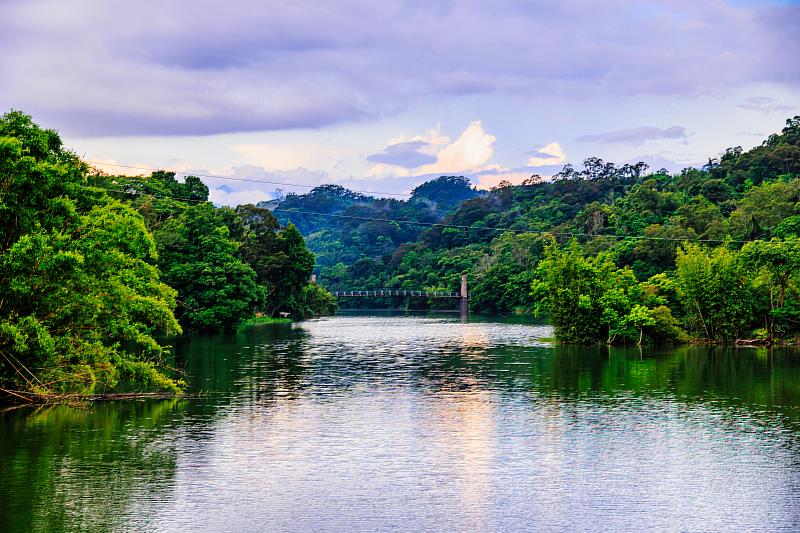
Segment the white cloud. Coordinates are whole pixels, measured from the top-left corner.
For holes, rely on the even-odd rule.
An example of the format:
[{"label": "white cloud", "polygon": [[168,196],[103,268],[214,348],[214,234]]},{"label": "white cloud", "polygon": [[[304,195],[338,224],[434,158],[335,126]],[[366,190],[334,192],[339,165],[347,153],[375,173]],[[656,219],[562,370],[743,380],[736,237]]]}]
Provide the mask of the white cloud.
[{"label": "white cloud", "polygon": [[439,173],[445,173],[474,172],[483,169],[493,154],[496,137],[486,132],[483,127],[481,121],[473,121],[453,143],[447,145],[437,153],[437,162],[420,167],[420,174]]},{"label": "white cloud", "polygon": [[223,188],[209,188],[209,200],[215,204],[220,205],[224,205],[233,207],[246,204],[255,204],[261,201],[272,199],[272,195],[262,190],[254,189],[238,190],[234,190]]},{"label": "white cloud", "polygon": [[136,168],[130,168],[133,167],[150,168],[146,165],[139,163],[128,165],[122,165],[118,160],[111,158],[106,158],[95,157],[85,160],[88,164],[105,173],[111,175],[134,176],[139,176],[147,172]]},{"label": "white cloud", "polygon": [[235,152],[241,156],[248,164],[263,167],[264,169],[279,170],[285,170],[306,167],[310,164],[310,158],[311,148],[307,146],[279,146],[267,144],[236,144],[229,147]]},{"label": "white cloud", "polygon": [[558,165],[563,163],[566,161],[566,157],[562,148],[557,142],[551,142],[551,143],[536,149],[528,162],[528,166],[533,167],[537,167],[551,165]]},{"label": "white cloud", "polygon": [[522,172],[508,171],[499,174],[495,173],[481,174],[475,176],[473,181],[478,189],[488,190],[496,186],[501,182],[505,181],[510,183],[513,185],[519,185],[525,180],[531,177],[532,172]]},{"label": "white cloud", "polygon": [[[390,140],[388,145],[418,141],[426,143],[419,151],[436,157],[436,162],[420,166],[413,171],[414,175],[472,173],[482,171],[500,169],[498,165],[487,164],[493,156],[496,137],[486,132],[482,125],[481,121],[472,121],[452,144],[448,137],[442,134],[440,128],[430,130],[425,134],[409,137],[402,135]],[[376,178],[405,177],[413,174],[409,169],[387,164],[380,163],[374,165],[370,168],[369,175]]]},{"label": "white cloud", "polygon": [[395,177],[407,177],[412,175],[411,170],[406,168],[382,163],[372,165],[368,173],[369,177],[373,177],[379,179]]},{"label": "white cloud", "polygon": [[436,128],[430,129],[426,133],[415,135],[411,137],[402,134],[390,140],[387,144],[388,146],[409,142],[422,142],[426,144],[420,148],[420,152],[431,155],[435,155],[443,147],[450,143],[449,137],[443,134],[441,130],[441,124],[438,124]]},{"label": "white cloud", "polygon": [[187,161],[176,163],[155,165],[142,162],[126,163],[124,164],[113,158],[89,157],[86,162],[107,174],[113,175],[134,176],[148,175],[155,170],[160,170],[171,171],[181,175],[198,171],[194,165]]}]

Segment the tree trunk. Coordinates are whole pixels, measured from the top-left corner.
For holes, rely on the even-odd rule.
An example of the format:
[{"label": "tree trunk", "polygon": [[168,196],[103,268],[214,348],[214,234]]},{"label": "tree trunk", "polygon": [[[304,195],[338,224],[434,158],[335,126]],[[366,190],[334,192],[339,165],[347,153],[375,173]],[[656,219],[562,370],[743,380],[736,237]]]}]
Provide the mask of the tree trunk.
[{"label": "tree trunk", "polygon": [[708,340],[712,340],[707,327],[704,318],[700,309],[699,303],[695,299],[695,304],[699,315]]}]

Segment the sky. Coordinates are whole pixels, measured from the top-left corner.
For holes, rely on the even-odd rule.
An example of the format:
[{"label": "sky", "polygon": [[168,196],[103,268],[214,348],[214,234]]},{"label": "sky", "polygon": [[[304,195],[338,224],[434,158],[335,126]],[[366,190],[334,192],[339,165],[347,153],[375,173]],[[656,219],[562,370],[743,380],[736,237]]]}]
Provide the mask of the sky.
[{"label": "sky", "polygon": [[66,145],[107,173],[143,173],[142,169],[160,168],[204,175],[216,204],[250,203],[328,183],[399,197],[424,181],[440,175],[466,175],[480,188],[489,188],[504,180],[517,183],[534,174],[550,177],[568,162],[576,166],[592,155],[619,164],[642,161],[671,171],[701,165],[730,146],[754,147],[800,111],[800,1],[667,0],[663,1],[583,0],[571,1],[331,0],[174,0],[0,0],[0,112],[15,108],[30,114],[39,125],[59,130]]}]

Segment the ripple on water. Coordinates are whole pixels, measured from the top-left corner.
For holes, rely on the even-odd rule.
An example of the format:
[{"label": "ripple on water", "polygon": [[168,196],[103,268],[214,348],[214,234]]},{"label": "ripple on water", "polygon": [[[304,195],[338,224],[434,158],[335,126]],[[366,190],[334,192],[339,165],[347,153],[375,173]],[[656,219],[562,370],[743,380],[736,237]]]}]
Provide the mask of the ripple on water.
[{"label": "ripple on water", "polygon": [[798,436],[800,369],[796,353],[764,358],[755,353],[661,350],[656,355],[636,350],[577,349],[551,346],[549,327],[507,322],[465,322],[449,317],[344,316],[279,327],[254,327],[235,337],[192,338],[175,343],[193,380],[210,393],[204,398],[165,403],[111,404],[79,412],[65,408],[0,418],[0,521],[8,530],[59,529],[179,531],[570,530],[800,530],[800,448]]}]

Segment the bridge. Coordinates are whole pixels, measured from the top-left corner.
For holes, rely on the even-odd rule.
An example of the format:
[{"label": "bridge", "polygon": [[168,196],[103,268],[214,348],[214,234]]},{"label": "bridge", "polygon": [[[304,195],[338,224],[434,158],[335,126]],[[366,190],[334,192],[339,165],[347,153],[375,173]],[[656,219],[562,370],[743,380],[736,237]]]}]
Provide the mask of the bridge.
[{"label": "bridge", "polygon": [[[349,298],[356,297],[369,298],[392,297],[411,297],[434,298],[448,298],[460,300],[460,310],[462,315],[468,314],[468,300],[467,279],[466,274],[462,274],[461,279],[461,286],[459,292],[445,291],[437,291],[415,290],[390,288],[361,290],[352,290],[332,291],[332,295],[337,298]],[[311,282],[316,284],[316,274],[312,274]]]},{"label": "bridge", "polygon": [[435,291],[407,290],[399,289],[375,289],[371,290],[358,290],[332,291],[333,296],[338,298],[343,297],[389,297],[393,296],[412,297],[439,298],[461,298],[461,294],[457,292]]}]

